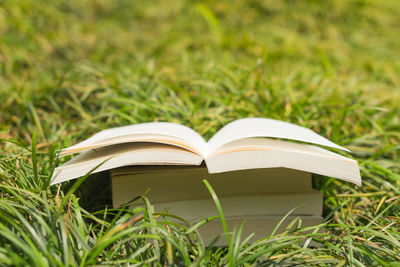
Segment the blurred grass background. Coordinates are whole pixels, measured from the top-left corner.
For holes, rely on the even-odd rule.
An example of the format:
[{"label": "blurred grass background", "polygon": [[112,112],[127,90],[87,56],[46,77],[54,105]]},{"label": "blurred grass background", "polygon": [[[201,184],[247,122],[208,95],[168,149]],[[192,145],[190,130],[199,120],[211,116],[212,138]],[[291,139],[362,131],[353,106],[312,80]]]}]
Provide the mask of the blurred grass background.
[{"label": "blurred grass background", "polygon": [[[400,189],[400,87],[400,2],[371,0],[327,1],[164,1],[94,1],[0,0],[0,138],[8,141],[0,143],[0,172],[3,182],[11,187],[2,190],[2,197],[8,196],[5,191],[23,187],[39,195],[51,173],[55,148],[75,143],[104,128],[150,121],[167,121],[185,124],[208,138],[229,121],[244,117],[260,116],[284,120],[308,127],[353,151],[353,155],[360,163],[364,184],[360,189],[332,179],[321,179],[315,184],[324,192],[326,209],[333,212],[334,223],[368,228],[350,233],[355,243],[342,248],[340,242],[336,243],[343,255],[329,247],[326,254],[338,260],[335,264],[376,264],[378,260],[366,252],[348,252],[371,245],[372,241],[361,234],[370,229],[391,235],[389,240],[374,243],[384,251],[385,256],[377,256],[382,262],[399,260],[400,243],[398,198]],[[31,187],[27,181],[39,176],[38,187]],[[37,170],[34,150],[20,147],[28,147],[37,142]],[[45,190],[51,199],[57,193],[54,188]],[[288,252],[276,249],[277,256]],[[37,140],[32,140],[33,132],[37,132]],[[290,258],[289,254],[274,259]]]},{"label": "blurred grass background", "polygon": [[[165,1],[17,1],[2,1],[0,16],[1,86],[2,113],[0,124],[2,135],[27,139],[34,130],[38,131],[41,142],[56,142],[72,134],[74,141],[105,127],[154,120],[166,120],[184,123],[209,136],[220,126],[233,119],[248,116],[264,116],[287,120],[311,127],[326,135],[346,139],[370,133],[374,124],[382,124],[386,127],[394,127],[399,124],[398,117],[379,121],[395,114],[400,95],[399,86],[399,48],[400,4],[396,1],[289,1],[221,1],[217,2],[176,1],[172,4]],[[376,120],[365,120],[374,115]],[[349,113],[342,119],[344,110]]]}]

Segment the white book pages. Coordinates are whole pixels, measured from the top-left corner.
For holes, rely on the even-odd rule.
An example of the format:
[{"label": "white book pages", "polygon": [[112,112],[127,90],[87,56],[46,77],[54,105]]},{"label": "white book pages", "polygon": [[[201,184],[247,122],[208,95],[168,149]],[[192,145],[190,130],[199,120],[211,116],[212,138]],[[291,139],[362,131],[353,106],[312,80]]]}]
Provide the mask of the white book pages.
[{"label": "white book pages", "polygon": [[357,162],[354,160],[315,146],[262,138],[249,138],[235,141],[223,146],[206,159],[206,164],[210,173],[214,173],[257,168],[268,168],[281,167],[304,171],[337,178],[346,181],[361,185],[361,179]]},{"label": "white book pages", "polygon": [[[69,180],[83,175],[102,161],[89,158],[96,154],[88,152],[93,149],[107,151],[108,155],[103,155],[103,158],[113,156],[113,153],[117,153],[113,148],[124,150],[124,155],[128,155],[131,148],[134,150],[133,154],[137,156],[138,150],[144,148],[147,159],[142,161],[132,155],[120,160],[123,164],[119,164],[114,158],[97,170],[102,170],[123,166],[130,164],[134,165],[141,164],[167,165],[172,164],[188,164],[199,165],[202,159],[205,159],[210,173],[223,172],[256,168],[284,167],[311,172],[334,177],[360,184],[360,177],[357,162],[321,148],[288,142],[261,138],[252,138],[265,141],[245,141],[251,137],[270,137],[296,140],[346,150],[323,137],[306,128],[280,121],[262,118],[248,118],[235,121],[222,128],[208,143],[195,131],[185,126],[179,124],[163,122],[145,123],[104,130],[84,141],[63,150],[61,154],[66,155],[81,152],[85,153],[57,168],[52,179],[53,183]],[[165,150],[172,149],[171,154],[180,151],[179,155],[185,154],[184,159],[159,155],[148,150],[143,144],[164,146]],[[318,167],[318,164],[324,164],[328,161],[333,164]],[[304,165],[302,160],[308,159],[308,163]],[[131,145],[134,143],[140,144],[139,146]],[[244,153],[236,153],[240,151],[248,151]],[[271,146],[274,147],[273,151],[265,152],[271,150]],[[315,159],[319,160],[315,162],[311,162]]]},{"label": "white book pages", "polygon": [[61,155],[66,155],[84,151],[98,147],[115,144],[131,142],[136,142],[145,141],[149,142],[162,143],[179,146],[195,152],[204,156],[207,149],[207,144],[199,134],[190,128],[180,124],[164,122],[152,122],[150,123],[143,123],[134,125],[126,126],[104,130],[77,144],[67,148],[62,151]]},{"label": "white book pages", "polygon": [[217,132],[208,142],[208,148],[207,157],[220,147],[226,144],[240,139],[252,137],[269,137],[294,140],[306,142],[339,149],[349,151],[349,150],[336,144],[321,136],[309,129],[286,122],[271,119],[261,118],[247,118],[234,121],[228,124]]},{"label": "white book pages", "polygon": [[171,164],[176,165],[200,165],[203,160],[201,156],[181,148],[173,146],[150,143],[130,143],[128,144],[123,144],[101,148],[84,152],[79,155],[65,164],[55,169],[51,182],[51,185],[83,176],[102,163],[93,173],[120,167],[132,165],[167,165]]}]

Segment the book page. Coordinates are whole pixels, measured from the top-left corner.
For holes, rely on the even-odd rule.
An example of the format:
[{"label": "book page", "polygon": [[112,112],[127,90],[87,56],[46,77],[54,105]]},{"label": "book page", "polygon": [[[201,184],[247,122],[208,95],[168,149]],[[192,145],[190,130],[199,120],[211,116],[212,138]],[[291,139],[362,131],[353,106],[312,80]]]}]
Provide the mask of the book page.
[{"label": "book page", "polygon": [[269,137],[287,139],[306,142],[339,149],[349,151],[349,150],[334,143],[307,128],[286,122],[264,118],[246,118],[234,121],[228,124],[217,132],[208,142],[208,149],[207,156],[213,153],[217,149],[225,144],[239,139],[253,137]]},{"label": "book page", "polygon": [[93,173],[120,167],[135,165],[200,165],[203,160],[202,156],[196,154],[185,149],[173,146],[162,144],[133,142],[135,143],[121,144],[86,151],[64,164],[56,168],[51,181],[51,185],[73,179],[83,176],[96,167]]},{"label": "book page", "polygon": [[361,177],[357,161],[316,146],[285,141],[262,138],[249,138],[242,139],[226,144],[217,150],[210,156],[206,160],[207,167],[210,173],[217,173],[249,169],[266,168],[274,168],[278,167],[287,168],[313,173],[336,178],[346,181],[361,185]]},{"label": "book page", "polygon": [[176,123],[160,122],[152,122],[120,127],[104,130],[81,142],[63,150],[62,149],[61,156],[85,151],[91,149],[104,146],[132,142],[147,142],[162,143],[176,146],[184,148],[194,152],[200,155],[204,155],[207,148],[207,144],[201,136],[196,132],[188,127]]}]

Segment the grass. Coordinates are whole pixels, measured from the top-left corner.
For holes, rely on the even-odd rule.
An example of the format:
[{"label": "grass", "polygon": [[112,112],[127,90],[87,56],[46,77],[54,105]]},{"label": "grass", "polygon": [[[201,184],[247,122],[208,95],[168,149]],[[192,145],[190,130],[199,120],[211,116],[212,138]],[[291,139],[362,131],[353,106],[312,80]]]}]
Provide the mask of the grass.
[{"label": "grass", "polygon": [[[400,23],[400,2],[369,0],[329,1],[172,1],[44,1],[16,1],[0,0],[0,175],[0,265],[40,266],[139,265],[247,266],[268,265],[399,266],[400,258],[400,108],[400,60],[398,30]],[[177,122],[190,126],[208,138],[229,121],[248,116],[269,117],[288,121],[308,127],[353,151],[352,156],[359,161],[364,185],[359,187],[330,178],[317,178],[314,182],[324,195],[324,209],[327,220],[324,233],[310,234],[297,220],[282,234],[269,236],[249,246],[240,241],[240,228],[229,237],[229,247],[216,249],[205,248],[195,227],[171,223],[166,214],[153,214],[149,204],[146,209],[99,207],[79,193],[86,181],[79,187],[66,183],[60,188],[47,186],[54,167],[68,159],[57,160],[55,154],[58,149],[80,141],[101,129],[155,120]],[[309,239],[321,244],[316,249],[306,245]]]}]

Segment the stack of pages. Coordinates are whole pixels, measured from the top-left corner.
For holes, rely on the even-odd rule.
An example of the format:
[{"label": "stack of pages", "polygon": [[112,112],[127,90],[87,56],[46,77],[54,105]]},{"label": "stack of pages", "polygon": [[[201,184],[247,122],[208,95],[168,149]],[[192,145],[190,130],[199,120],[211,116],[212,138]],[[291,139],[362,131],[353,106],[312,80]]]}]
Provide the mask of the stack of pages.
[{"label": "stack of pages", "polygon": [[[231,231],[245,220],[244,235],[248,235],[255,231],[254,241],[271,232],[280,219],[293,209],[296,208],[285,222],[282,228],[296,217],[301,217],[303,226],[311,226],[322,222],[322,196],[319,191],[312,189],[310,172],[306,172],[283,168],[277,168],[255,169],[209,174],[205,166],[193,166],[187,167],[167,166],[155,168],[151,166],[117,168],[111,171],[112,183],[113,205],[117,207],[123,205],[142,193],[147,189],[152,189],[146,194],[153,204],[155,212],[165,212],[182,217],[186,220],[193,223],[219,214],[215,204],[201,179],[207,179],[214,189],[223,208],[224,215]],[[216,219],[201,227],[200,232],[207,243],[223,231],[220,221]],[[220,238],[218,244],[223,246],[226,238]]]},{"label": "stack of pages", "polygon": [[[312,144],[348,151],[310,130],[296,125],[276,120],[260,118],[248,118],[235,121],[225,126],[212,138],[207,142],[192,129],[178,124],[162,122],[146,123],[104,130],[84,141],[62,151],[61,156],[81,152],[81,154],[56,169],[51,184],[58,183],[80,177],[95,168],[94,172],[110,170],[111,175],[113,206],[119,207],[147,191],[147,196],[157,212],[165,211],[193,222],[218,214],[214,201],[202,181],[206,178],[212,186],[220,201],[230,230],[239,225],[245,220],[244,235],[255,232],[253,240],[269,234],[282,217],[295,208],[286,222],[296,217],[301,217],[303,226],[315,225],[322,220],[322,195],[311,187],[311,173],[333,177],[360,185],[361,181],[358,165],[356,161]],[[223,231],[219,220],[213,220],[199,229],[206,242]]]}]

